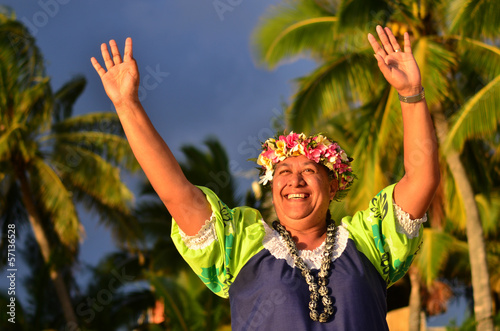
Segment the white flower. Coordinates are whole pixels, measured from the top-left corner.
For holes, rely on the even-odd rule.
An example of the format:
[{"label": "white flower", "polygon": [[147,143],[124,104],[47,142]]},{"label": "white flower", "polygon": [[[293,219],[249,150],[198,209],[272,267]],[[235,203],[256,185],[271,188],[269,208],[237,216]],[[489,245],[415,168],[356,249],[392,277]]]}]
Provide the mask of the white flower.
[{"label": "white flower", "polygon": [[341,150],[340,154],[342,161],[347,162],[348,160],[347,154],[346,154],[344,150]]},{"label": "white flower", "polygon": [[260,184],[266,185],[269,181],[272,181],[273,177],[273,170],[266,170],[265,174],[261,176],[260,177],[259,185]]}]

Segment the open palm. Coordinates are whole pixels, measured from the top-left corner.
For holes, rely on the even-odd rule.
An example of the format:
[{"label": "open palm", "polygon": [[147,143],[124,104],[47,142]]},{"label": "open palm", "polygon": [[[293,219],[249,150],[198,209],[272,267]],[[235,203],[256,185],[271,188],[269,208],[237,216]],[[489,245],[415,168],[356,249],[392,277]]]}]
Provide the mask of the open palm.
[{"label": "open palm", "polygon": [[420,71],[412,53],[410,40],[407,32],[404,36],[404,51],[402,51],[396,39],[389,28],[383,28],[377,25],[377,32],[383,46],[382,48],[373,35],[369,34],[368,39],[375,53],[378,63],[380,69],[387,81],[402,95],[410,95],[419,93],[421,89],[421,80]]},{"label": "open palm", "polygon": [[113,39],[110,42],[112,57],[110,56],[106,43],[101,44],[101,51],[106,68],[105,70],[93,56],[91,62],[101,79],[105,90],[108,96],[116,106],[126,101],[138,101],[139,74],[136,62],[133,58],[132,43],[132,38],[126,38],[123,62],[116,43]]}]

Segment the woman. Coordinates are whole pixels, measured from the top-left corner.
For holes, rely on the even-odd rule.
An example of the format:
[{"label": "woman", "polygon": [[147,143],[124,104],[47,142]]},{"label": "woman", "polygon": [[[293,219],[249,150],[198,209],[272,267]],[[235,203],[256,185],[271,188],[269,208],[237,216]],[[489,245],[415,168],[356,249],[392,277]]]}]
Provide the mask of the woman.
[{"label": "woman", "polygon": [[368,38],[381,71],[400,96],[404,127],[404,154],[405,175],[399,182],[386,188],[370,201],[368,209],[345,218],[337,226],[329,217],[329,206],[331,201],[342,197],[354,180],[349,159],[337,144],[322,135],[308,136],[292,133],[267,140],[257,161],[262,167],[262,183],[271,185],[274,205],[278,219],[271,228],[256,209],[245,207],[230,209],[209,189],[195,186],[188,182],[171,152],[154,128],[138,99],[139,74],[132,53],[132,40],[126,39],[124,57],[120,55],[115,41],[110,41],[111,55],[105,43],[101,47],[106,70],[92,57],[91,62],[101,78],[107,94],[113,102],[132,149],[152,185],[174,219],[172,237],[180,252],[208,287],[218,295],[230,298],[233,330],[387,330],[385,297],[386,288],[404,275],[418,249],[422,237],[421,225],[439,182],[439,170],[435,134],[425,101],[419,69],[412,54],[408,32],[404,37],[404,51],[400,48],[391,30],[377,26],[377,32],[382,45],[369,33]]}]

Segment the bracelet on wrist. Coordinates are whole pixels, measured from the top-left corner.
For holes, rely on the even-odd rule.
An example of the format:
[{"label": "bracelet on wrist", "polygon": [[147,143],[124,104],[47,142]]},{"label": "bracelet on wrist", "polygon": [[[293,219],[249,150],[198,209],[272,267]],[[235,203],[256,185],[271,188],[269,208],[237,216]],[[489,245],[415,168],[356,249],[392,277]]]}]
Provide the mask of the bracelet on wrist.
[{"label": "bracelet on wrist", "polygon": [[403,96],[398,93],[398,96],[400,101],[406,103],[415,103],[420,101],[424,99],[425,97],[425,91],[423,87],[422,86],[422,91],[418,94],[410,96]]}]

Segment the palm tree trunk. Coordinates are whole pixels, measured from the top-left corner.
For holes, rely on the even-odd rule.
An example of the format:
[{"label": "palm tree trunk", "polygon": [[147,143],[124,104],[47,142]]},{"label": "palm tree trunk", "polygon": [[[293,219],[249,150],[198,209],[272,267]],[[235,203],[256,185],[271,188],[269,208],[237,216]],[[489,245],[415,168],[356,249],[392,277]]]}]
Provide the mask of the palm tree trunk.
[{"label": "palm tree trunk", "polygon": [[420,282],[418,270],[414,267],[410,267],[409,272],[411,287],[410,297],[409,304],[409,331],[421,331],[421,318],[420,314],[421,310]]},{"label": "palm tree trunk", "polygon": [[[44,260],[47,265],[49,264],[51,256],[51,249],[47,238],[45,234],[37,208],[32,198],[31,191],[23,168],[19,163],[19,167],[16,170],[17,176],[21,185],[22,200],[28,212],[28,217],[36,239],[41,251]],[[68,326],[74,328],[78,326],[78,322],[72,305],[68,290],[60,272],[50,267],[50,277],[53,283],[59,300],[61,304],[64,316]]]},{"label": "palm tree trunk", "polygon": [[[474,312],[478,331],[494,331],[492,315],[492,299],[486,254],[486,250],[482,226],[473,190],[458,152],[453,150],[445,155],[447,164],[454,179],[463,202],[466,215],[466,231],[469,249],[474,306]],[[442,144],[448,132],[448,125],[442,112],[438,112],[434,114],[437,135],[440,143]]]}]

